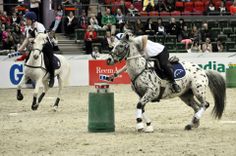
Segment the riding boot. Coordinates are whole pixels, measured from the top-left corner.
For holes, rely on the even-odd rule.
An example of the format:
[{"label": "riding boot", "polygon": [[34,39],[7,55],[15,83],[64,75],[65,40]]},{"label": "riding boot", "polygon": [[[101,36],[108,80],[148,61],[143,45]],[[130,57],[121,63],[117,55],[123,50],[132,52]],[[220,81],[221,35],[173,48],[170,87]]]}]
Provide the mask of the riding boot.
[{"label": "riding boot", "polygon": [[178,84],[174,81],[172,83],[172,87],[176,93],[180,93],[181,91],[181,89]]},{"label": "riding boot", "polygon": [[50,74],[49,85],[49,86],[51,89],[54,85],[54,75]]}]

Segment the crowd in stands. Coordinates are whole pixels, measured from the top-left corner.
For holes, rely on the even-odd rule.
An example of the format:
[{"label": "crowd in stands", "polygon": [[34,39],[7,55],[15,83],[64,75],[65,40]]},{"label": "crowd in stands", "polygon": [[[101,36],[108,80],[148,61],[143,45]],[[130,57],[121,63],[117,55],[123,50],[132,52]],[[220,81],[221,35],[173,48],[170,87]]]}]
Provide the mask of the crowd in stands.
[{"label": "crowd in stands", "polygon": [[[165,0],[132,0],[128,1],[120,0],[99,0],[99,3],[107,5],[103,12],[100,6],[96,15],[94,14],[88,14],[89,6],[90,1],[85,1],[81,0],[79,4],[82,4],[82,9],[79,13],[74,10],[66,10],[67,6],[74,5],[68,0],[64,0],[62,4],[55,9],[55,18],[49,30],[54,33],[59,30],[65,33],[66,36],[73,37],[76,29],[84,29],[84,42],[86,54],[91,54],[93,51],[93,43],[101,43],[103,49],[107,50],[111,50],[112,48],[115,36],[119,32],[125,32],[127,29],[132,30],[135,35],[143,35],[145,34],[150,36],[150,38],[158,42],[163,42],[159,40],[164,37],[175,36],[174,42],[184,43],[186,51],[199,52],[218,52],[225,51],[224,42],[219,38],[212,36],[211,29],[208,25],[208,21],[203,21],[201,26],[194,24],[190,25],[185,22],[184,18],[180,18],[177,22],[173,16],[169,16],[169,21],[164,23],[161,13],[165,12],[169,15],[174,12],[181,11],[180,15],[185,12],[199,12],[197,6],[198,2],[204,4],[204,9],[201,10],[203,14],[217,13],[221,15],[228,13],[232,15],[236,15],[236,1],[204,0],[185,1]],[[22,12],[16,10],[12,12],[8,16],[6,12],[0,12],[0,31],[2,46],[3,49],[17,49],[17,45],[21,43],[25,34],[24,29],[25,25],[23,15],[29,10],[27,9]],[[154,22],[152,18],[148,18],[144,21],[138,18],[134,21],[127,21],[125,17],[128,16],[158,16]],[[101,36],[99,32],[106,32]],[[108,5],[112,3],[114,5]],[[212,44],[213,41],[216,44]]]}]

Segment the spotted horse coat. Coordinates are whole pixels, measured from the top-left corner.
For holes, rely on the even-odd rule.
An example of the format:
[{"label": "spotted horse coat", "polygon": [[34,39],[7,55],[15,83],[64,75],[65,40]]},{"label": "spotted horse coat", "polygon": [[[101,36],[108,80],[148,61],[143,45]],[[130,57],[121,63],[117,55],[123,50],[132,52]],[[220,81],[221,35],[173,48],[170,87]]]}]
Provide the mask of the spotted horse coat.
[{"label": "spotted horse coat", "polygon": [[[129,34],[125,34],[121,40],[116,43],[111,53],[111,57],[109,61],[115,63],[120,61],[126,58],[126,66],[125,68],[132,82],[132,87],[137,94],[138,94],[140,98],[137,104],[136,115],[137,124],[136,127],[139,131],[145,130],[147,132],[152,132],[153,129],[150,118],[148,118],[144,108],[147,103],[153,101],[158,98],[160,91],[161,86],[164,86],[165,88],[162,98],[165,99],[171,98],[178,97],[189,106],[193,108],[194,114],[190,123],[185,126],[185,130],[189,130],[193,128],[197,128],[199,125],[199,121],[203,113],[209,106],[209,104],[206,100],[206,94],[208,85],[214,97],[215,104],[213,110],[213,114],[216,118],[220,119],[223,113],[225,105],[225,92],[226,88],[224,78],[218,73],[210,70],[206,71],[199,67],[197,64],[185,61],[180,61],[186,72],[186,76],[181,79],[176,80],[176,83],[181,87],[181,93],[176,93],[172,91],[171,83],[165,81],[158,77],[155,71],[151,69],[147,68],[147,62],[145,58],[139,53],[140,45],[137,44],[133,38],[129,37]],[[147,122],[146,123],[146,129],[144,126],[143,121]]]}]

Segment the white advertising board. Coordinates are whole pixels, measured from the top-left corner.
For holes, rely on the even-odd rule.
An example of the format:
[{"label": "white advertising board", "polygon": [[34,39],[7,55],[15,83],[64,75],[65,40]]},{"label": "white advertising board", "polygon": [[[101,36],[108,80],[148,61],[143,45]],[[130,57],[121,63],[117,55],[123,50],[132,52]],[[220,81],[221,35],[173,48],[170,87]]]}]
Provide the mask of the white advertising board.
[{"label": "white advertising board", "polygon": [[[21,62],[14,62],[13,60],[7,59],[9,60],[1,60],[0,63],[0,88],[15,88],[19,83],[23,75],[23,69],[24,71],[23,63]],[[68,86],[85,86],[89,85],[89,78],[88,61],[87,59],[84,59],[80,60],[69,60],[69,61],[71,65],[71,70],[69,82]],[[55,81],[55,86],[57,86],[57,81]]]}]

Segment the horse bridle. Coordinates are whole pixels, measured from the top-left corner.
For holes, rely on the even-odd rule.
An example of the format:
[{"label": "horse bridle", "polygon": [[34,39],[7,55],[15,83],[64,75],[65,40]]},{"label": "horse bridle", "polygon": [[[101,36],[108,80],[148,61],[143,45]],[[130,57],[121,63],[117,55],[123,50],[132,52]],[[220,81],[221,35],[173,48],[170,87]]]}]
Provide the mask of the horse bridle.
[{"label": "horse bridle", "polygon": [[123,50],[119,50],[118,53],[114,54],[113,53],[111,55],[114,59],[114,55],[118,58],[118,61],[120,61],[124,58],[127,59],[128,55],[129,57],[130,51],[129,47],[130,47],[128,43],[129,42],[123,41],[121,42],[125,42],[124,49]]}]

